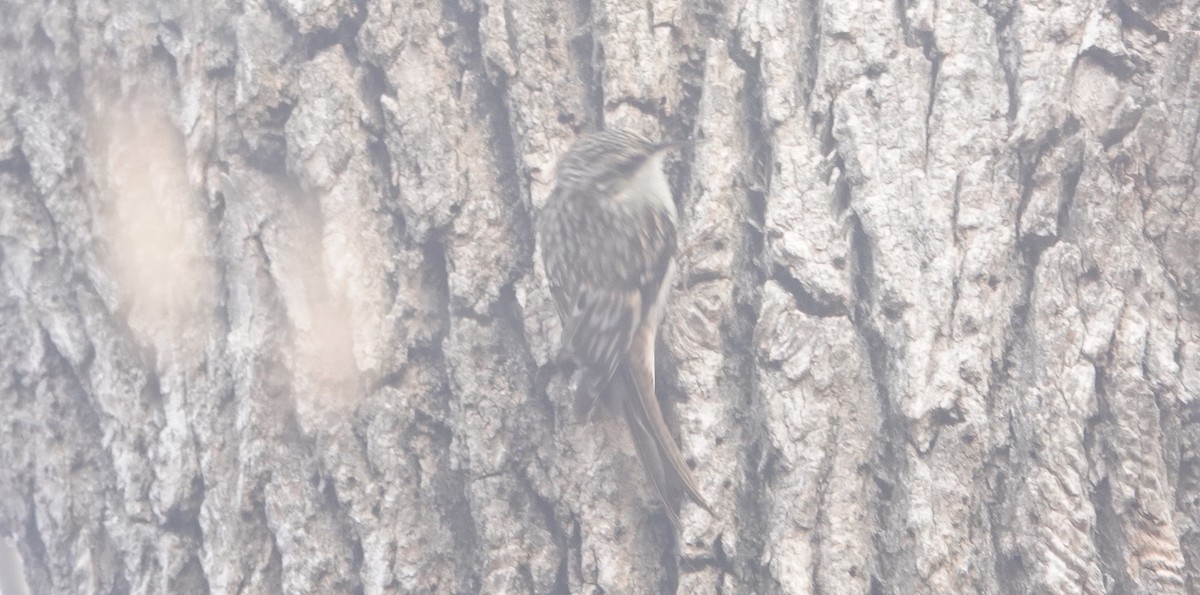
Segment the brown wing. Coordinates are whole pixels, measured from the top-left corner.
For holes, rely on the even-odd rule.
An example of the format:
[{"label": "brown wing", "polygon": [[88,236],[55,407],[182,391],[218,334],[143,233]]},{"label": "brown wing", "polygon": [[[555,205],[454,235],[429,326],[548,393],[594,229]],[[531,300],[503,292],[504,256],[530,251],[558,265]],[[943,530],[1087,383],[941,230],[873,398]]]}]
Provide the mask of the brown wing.
[{"label": "brown wing", "polygon": [[[591,401],[604,388],[627,351],[643,312],[642,293],[635,282],[626,278],[637,275],[637,269],[621,271],[622,263],[611,260],[612,235],[596,235],[595,218],[604,216],[598,209],[590,213],[566,209],[553,198],[544,216],[542,235],[563,238],[557,242],[543,241],[543,258],[551,292],[563,329],[560,343],[564,353],[581,364],[585,375],[580,384],[580,392],[592,393]],[[610,226],[619,222],[609,221]]]},{"label": "brown wing", "polygon": [[584,377],[580,383],[580,395],[587,410],[604,389],[628,350],[634,335],[661,287],[667,265],[674,250],[673,226],[666,226],[653,217],[646,219],[645,209],[613,199],[595,200],[564,196],[562,188],[556,188],[544,214],[542,236],[560,240],[543,242],[543,257],[550,286],[563,327],[562,348],[583,367]]},{"label": "brown wing", "polygon": [[583,413],[587,413],[608,384],[619,364],[628,352],[634,331],[638,326],[643,308],[641,293],[635,290],[604,289],[586,283],[580,285],[564,325],[563,344],[568,347],[575,358],[586,366],[585,374],[580,383],[578,405],[584,408]]}]

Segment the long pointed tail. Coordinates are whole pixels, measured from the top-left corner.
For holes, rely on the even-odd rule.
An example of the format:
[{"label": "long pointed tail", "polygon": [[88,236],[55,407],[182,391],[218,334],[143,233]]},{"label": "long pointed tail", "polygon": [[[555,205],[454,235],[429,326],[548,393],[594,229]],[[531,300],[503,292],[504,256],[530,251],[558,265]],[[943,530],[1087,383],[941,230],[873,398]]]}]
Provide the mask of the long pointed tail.
[{"label": "long pointed tail", "polygon": [[711,514],[713,510],[702,496],[666,424],[653,389],[653,377],[648,370],[636,370],[640,367],[624,361],[613,380],[615,389],[619,390],[623,410],[640,460],[674,524],[678,527],[679,521],[667,497],[672,484],[676,482],[692,500]]}]

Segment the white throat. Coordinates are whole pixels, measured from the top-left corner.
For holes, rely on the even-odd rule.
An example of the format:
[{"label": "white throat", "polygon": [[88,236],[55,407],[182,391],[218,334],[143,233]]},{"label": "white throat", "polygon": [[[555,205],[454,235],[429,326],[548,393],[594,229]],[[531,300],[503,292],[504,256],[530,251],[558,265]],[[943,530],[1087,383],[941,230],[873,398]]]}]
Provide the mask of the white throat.
[{"label": "white throat", "polygon": [[626,193],[631,196],[642,195],[644,199],[668,212],[672,220],[676,219],[677,211],[666,176],[663,172],[663,164],[664,154],[660,152],[650,157],[639,169],[630,182]]}]

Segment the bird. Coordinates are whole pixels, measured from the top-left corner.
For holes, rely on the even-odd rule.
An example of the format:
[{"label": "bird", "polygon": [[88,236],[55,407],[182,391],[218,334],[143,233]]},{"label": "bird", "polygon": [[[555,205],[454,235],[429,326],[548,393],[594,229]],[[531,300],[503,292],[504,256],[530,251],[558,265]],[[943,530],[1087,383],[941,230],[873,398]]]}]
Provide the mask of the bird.
[{"label": "bird", "polygon": [[564,356],[574,361],[580,372],[574,403],[576,417],[589,420],[600,403],[624,417],[639,459],[673,526],[678,530],[681,524],[669,497],[680,489],[702,508],[712,514],[666,424],[655,391],[655,344],[676,272],[677,210],[663,168],[664,156],[683,145],[675,142],[656,143],[632,131],[612,129],[583,135],[562,155],[555,168],[555,184],[538,221],[538,239],[549,288],[562,326],[561,349]]}]

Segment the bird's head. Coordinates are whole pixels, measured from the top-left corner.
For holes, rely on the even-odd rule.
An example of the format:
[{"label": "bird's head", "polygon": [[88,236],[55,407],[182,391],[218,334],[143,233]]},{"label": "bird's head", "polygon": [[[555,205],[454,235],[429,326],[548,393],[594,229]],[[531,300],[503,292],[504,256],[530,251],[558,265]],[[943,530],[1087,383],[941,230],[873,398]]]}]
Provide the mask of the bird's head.
[{"label": "bird's head", "polygon": [[656,175],[661,175],[662,158],[667,152],[682,147],[680,142],[656,143],[639,134],[621,130],[607,130],[601,132],[589,134],[579,139],[559,161],[556,176],[558,183],[578,191],[568,194],[595,199],[614,197],[641,172],[651,168]]}]

